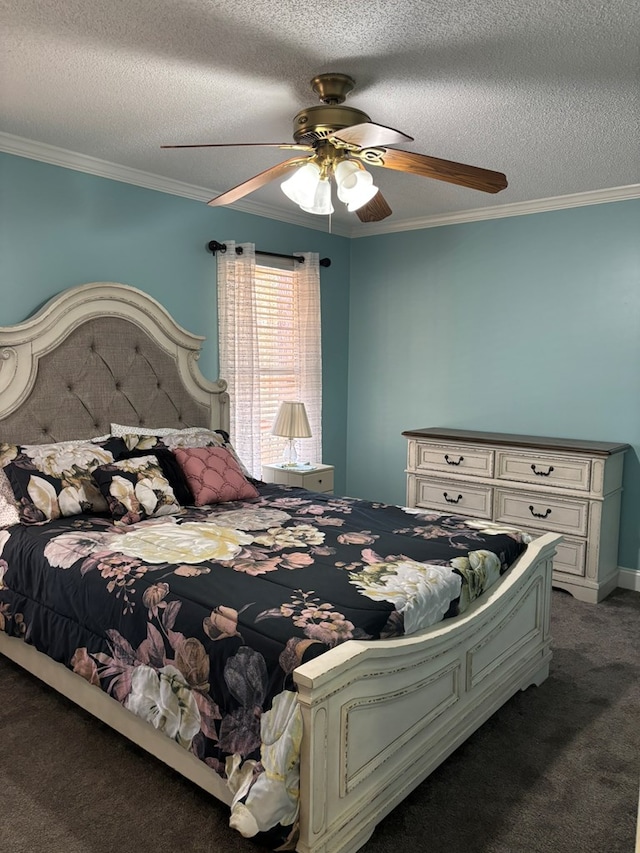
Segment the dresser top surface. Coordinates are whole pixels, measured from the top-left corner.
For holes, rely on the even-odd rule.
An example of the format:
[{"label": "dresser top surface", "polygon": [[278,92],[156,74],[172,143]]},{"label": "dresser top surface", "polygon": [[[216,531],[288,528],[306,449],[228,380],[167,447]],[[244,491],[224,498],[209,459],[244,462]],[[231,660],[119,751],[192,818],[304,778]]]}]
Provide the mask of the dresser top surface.
[{"label": "dresser top surface", "polygon": [[423,438],[481,444],[532,448],[550,451],[566,451],[583,454],[608,456],[617,453],[624,452],[629,449],[630,445],[623,443],[617,443],[525,435],[467,430],[438,427],[430,427],[419,429],[403,431],[402,435],[408,438]]}]

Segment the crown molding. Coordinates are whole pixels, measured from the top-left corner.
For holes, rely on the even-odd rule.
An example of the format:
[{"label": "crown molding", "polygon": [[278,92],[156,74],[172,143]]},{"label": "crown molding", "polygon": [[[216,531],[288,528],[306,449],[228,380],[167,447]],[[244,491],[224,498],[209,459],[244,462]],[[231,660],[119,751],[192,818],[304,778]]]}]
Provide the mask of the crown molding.
[{"label": "crown molding", "polygon": [[493,219],[510,217],[626,200],[640,197],[640,183],[626,186],[584,192],[517,203],[512,203],[486,208],[474,209],[448,214],[425,217],[390,223],[384,222],[368,224],[350,236],[359,237],[414,230]]},{"label": "crown molding", "polygon": [[[222,191],[201,187],[121,165],[83,154],[17,136],[0,131],[0,151],[101,177],[126,183],[157,191],[206,203]],[[230,209],[325,232],[327,228],[325,219],[306,213],[292,207],[290,211],[275,209],[268,205],[246,199],[228,206]],[[338,223],[332,222],[331,233],[341,236],[350,236],[350,231],[344,228]]]},{"label": "crown molding", "polygon": [[0,132],[0,151],[86,173],[200,201],[208,201],[215,192],[210,190],[117,164],[43,143]]},{"label": "crown molding", "polygon": [[[487,220],[632,199],[640,197],[640,183],[626,186],[591,191],[548,198],[404,220],[384,221],[377,223],[356,223],[350,227],[336,221],[331,221],[331,234],[354,238]],[[86,173],[206,203],[221,191],[205,188],[146,172],[0,131],[0,151]],[[234,210],[298,226],[326,232],[327,220],[292,208],[290,212],[246,199],[228,206]]]}]

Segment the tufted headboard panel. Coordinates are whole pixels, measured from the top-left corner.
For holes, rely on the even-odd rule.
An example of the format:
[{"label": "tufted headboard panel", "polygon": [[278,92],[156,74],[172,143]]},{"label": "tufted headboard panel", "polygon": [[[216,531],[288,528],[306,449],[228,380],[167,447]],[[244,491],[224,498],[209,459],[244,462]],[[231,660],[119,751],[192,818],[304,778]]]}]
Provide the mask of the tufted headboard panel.
[{"label": "tufted headboard panel", "polygon": [[224,382],[211,383],[202,376],[196,363],[203,338],[184,331],[153,298],[131,287],[114,283],[94,283],[70,289],[51,300],[34,317],[14,327],[0,328],[0,442],[21,443],[41,443],[108,434],[111,422],[150,427],[204,426],[228,429],[228,408]]}]

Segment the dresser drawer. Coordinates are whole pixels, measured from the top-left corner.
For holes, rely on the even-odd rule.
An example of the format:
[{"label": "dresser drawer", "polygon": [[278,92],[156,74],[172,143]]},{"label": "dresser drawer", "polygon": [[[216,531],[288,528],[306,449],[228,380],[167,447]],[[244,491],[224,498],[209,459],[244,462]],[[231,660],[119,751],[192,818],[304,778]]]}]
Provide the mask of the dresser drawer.
[{"label": "dresser drawer", "polygon": [[334,469],[305,474],[299,484],[305,488],[312,491],[327,493],[333,492],[334,484]]},{"label": "dresser drawer", "polygon": [[[584,577],[586,573],[586,558],[588,542],[583,539],[572,539],[564,536],[556,548],[556,554],[553,560],[553,566],[554,572],[559,572],[576,576],[580,576]],[[535,538],[543,534],[539,531],[534,531],[530,529],[527,531]]]},{"label": "dresser drawer", "polygon": [[578,576],[584,576],[586,567],[586,552],[587,544],[585,540],[573,540],[564,538],[556,547],[556,555],[554,558],[554,571],[556,571]]},{"label": "dresser drawer", "polygon": [[554,531],[562,533],[572,533],[579,536],[586,536],[589,502],[584,500],[557,497],[553,495],[535,493],[508,491],[497,487],[496,492],[496,521],[527,527],[534,527],[548,531]]},{"label": "dresser drawer", "polygon": [[560,456],[540,455],[533,453],[519,453],[504,451],[497,451],[496,470],[496,478],[521,482],[535,483],[548,487],[567,488],[586,491],[590,489],[591,469],[591,461],[586,459],[564,458]]},{"label": "dresser drawer", "polygon": [[472,515],[476,517],[490,519],[492,511],[492,487],[427,478],[416,477],[416,506],[433,509],[444,510],[451,513],[461,513],[465,515]]},{"label": "dresser drawer", "polygon": [[436,471],[474,476],[491,477],[493,473],[494,459],[494,451],[490,449],[475,448],[461,444],[435,444],[416,441],[410,443],[410,452],[409,467],[418,471]]},{"label": "dresser drawer", "polygon": [[263,465],[262,472],[262,479],[266,482],[303,488],[313,491],[332,494],[334,486],[334,466],[320,464],[313,467],[286,467],[276,464],[274,465]]}]

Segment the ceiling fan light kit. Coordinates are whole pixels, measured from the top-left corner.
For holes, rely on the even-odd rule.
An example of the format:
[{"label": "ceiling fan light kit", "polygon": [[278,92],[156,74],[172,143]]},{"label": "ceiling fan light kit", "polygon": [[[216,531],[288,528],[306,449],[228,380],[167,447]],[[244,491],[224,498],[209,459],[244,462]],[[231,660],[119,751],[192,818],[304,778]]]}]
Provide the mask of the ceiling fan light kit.
[{"label": "ceiling fan light kit", "polygon": [[346,205],[349,211],[355,211],[371,200],[378,191],[378,187],[374,185],[372,176],[358,164],[348,159],[343,159],[338,162],[334,170],[331,165],[323,171],[317,163],[310,161],[298,168],[296,172],[281,184],[281,188],[287,197],[299,206],[303,211],[320,215],[326,215],[334,212],[331,200],[330,173],[333,169],[333,176],[336,182],[338,199]]},{"label": "ceiling fan light kit", "polygon": [[303,211],[321,215],[327,215],[334,212],[331,200],[331,191],[328,177],[323,175],[320,167],[314,162],[308,162],[302,166],[290,177],[281,184],[281,188],[287,197],[298,205]]},{"label": "ceiling fan light kit", "polygon": [[369,116],[360,110],[342,105],[345,99],[355,86],[355,81],[348,75],[336,72],[320,74],[311,81],[311,87],[323,103],[301,110],[294,118],[293,143],[217,143],[161,146],[169,148],[264,146],[298,151],[302,153],[268,169],[207,202],[211,207],[232,203],[296,169],[281,185],[283,192],[304,211],[320,215],[334,213],[331,201],[331,178],[336,182],[338,199],[363,222],[377,222],[392,214],[391,209],[363,164],[394,170],[447,182],[489,193],[497,193],[507,186],[506,176],[502,173],[389,147],[413,139],[399,130],[371,122]]},{"label": "ceiling fan light kit", "polygon": [[334,174],[337,186],[337,193],[339,200],[346,204],[349,212],[353,212],[369,202],[379,191],[378,187],[374,184],[372,175],[357,163],[351,160],[342,160],[336,167]]},{"label": "ceiling fan light kit", "polygon": [[321,171],[318,165],[312,162],[308,162],[299,168],[288,178],[281,185],[281,189],[289,199],[300,206],[308,206],[312,205],[316,189],[321,176]]},{"label": "ceiling fan light kit", "polygon": [[299,204],[302,210],[309,213],[321,215],[327,215],[332,214],[334,210],[331,199],[331,189],[328,177],[318,180],[313,197],[312,202],[307,205]]}]

